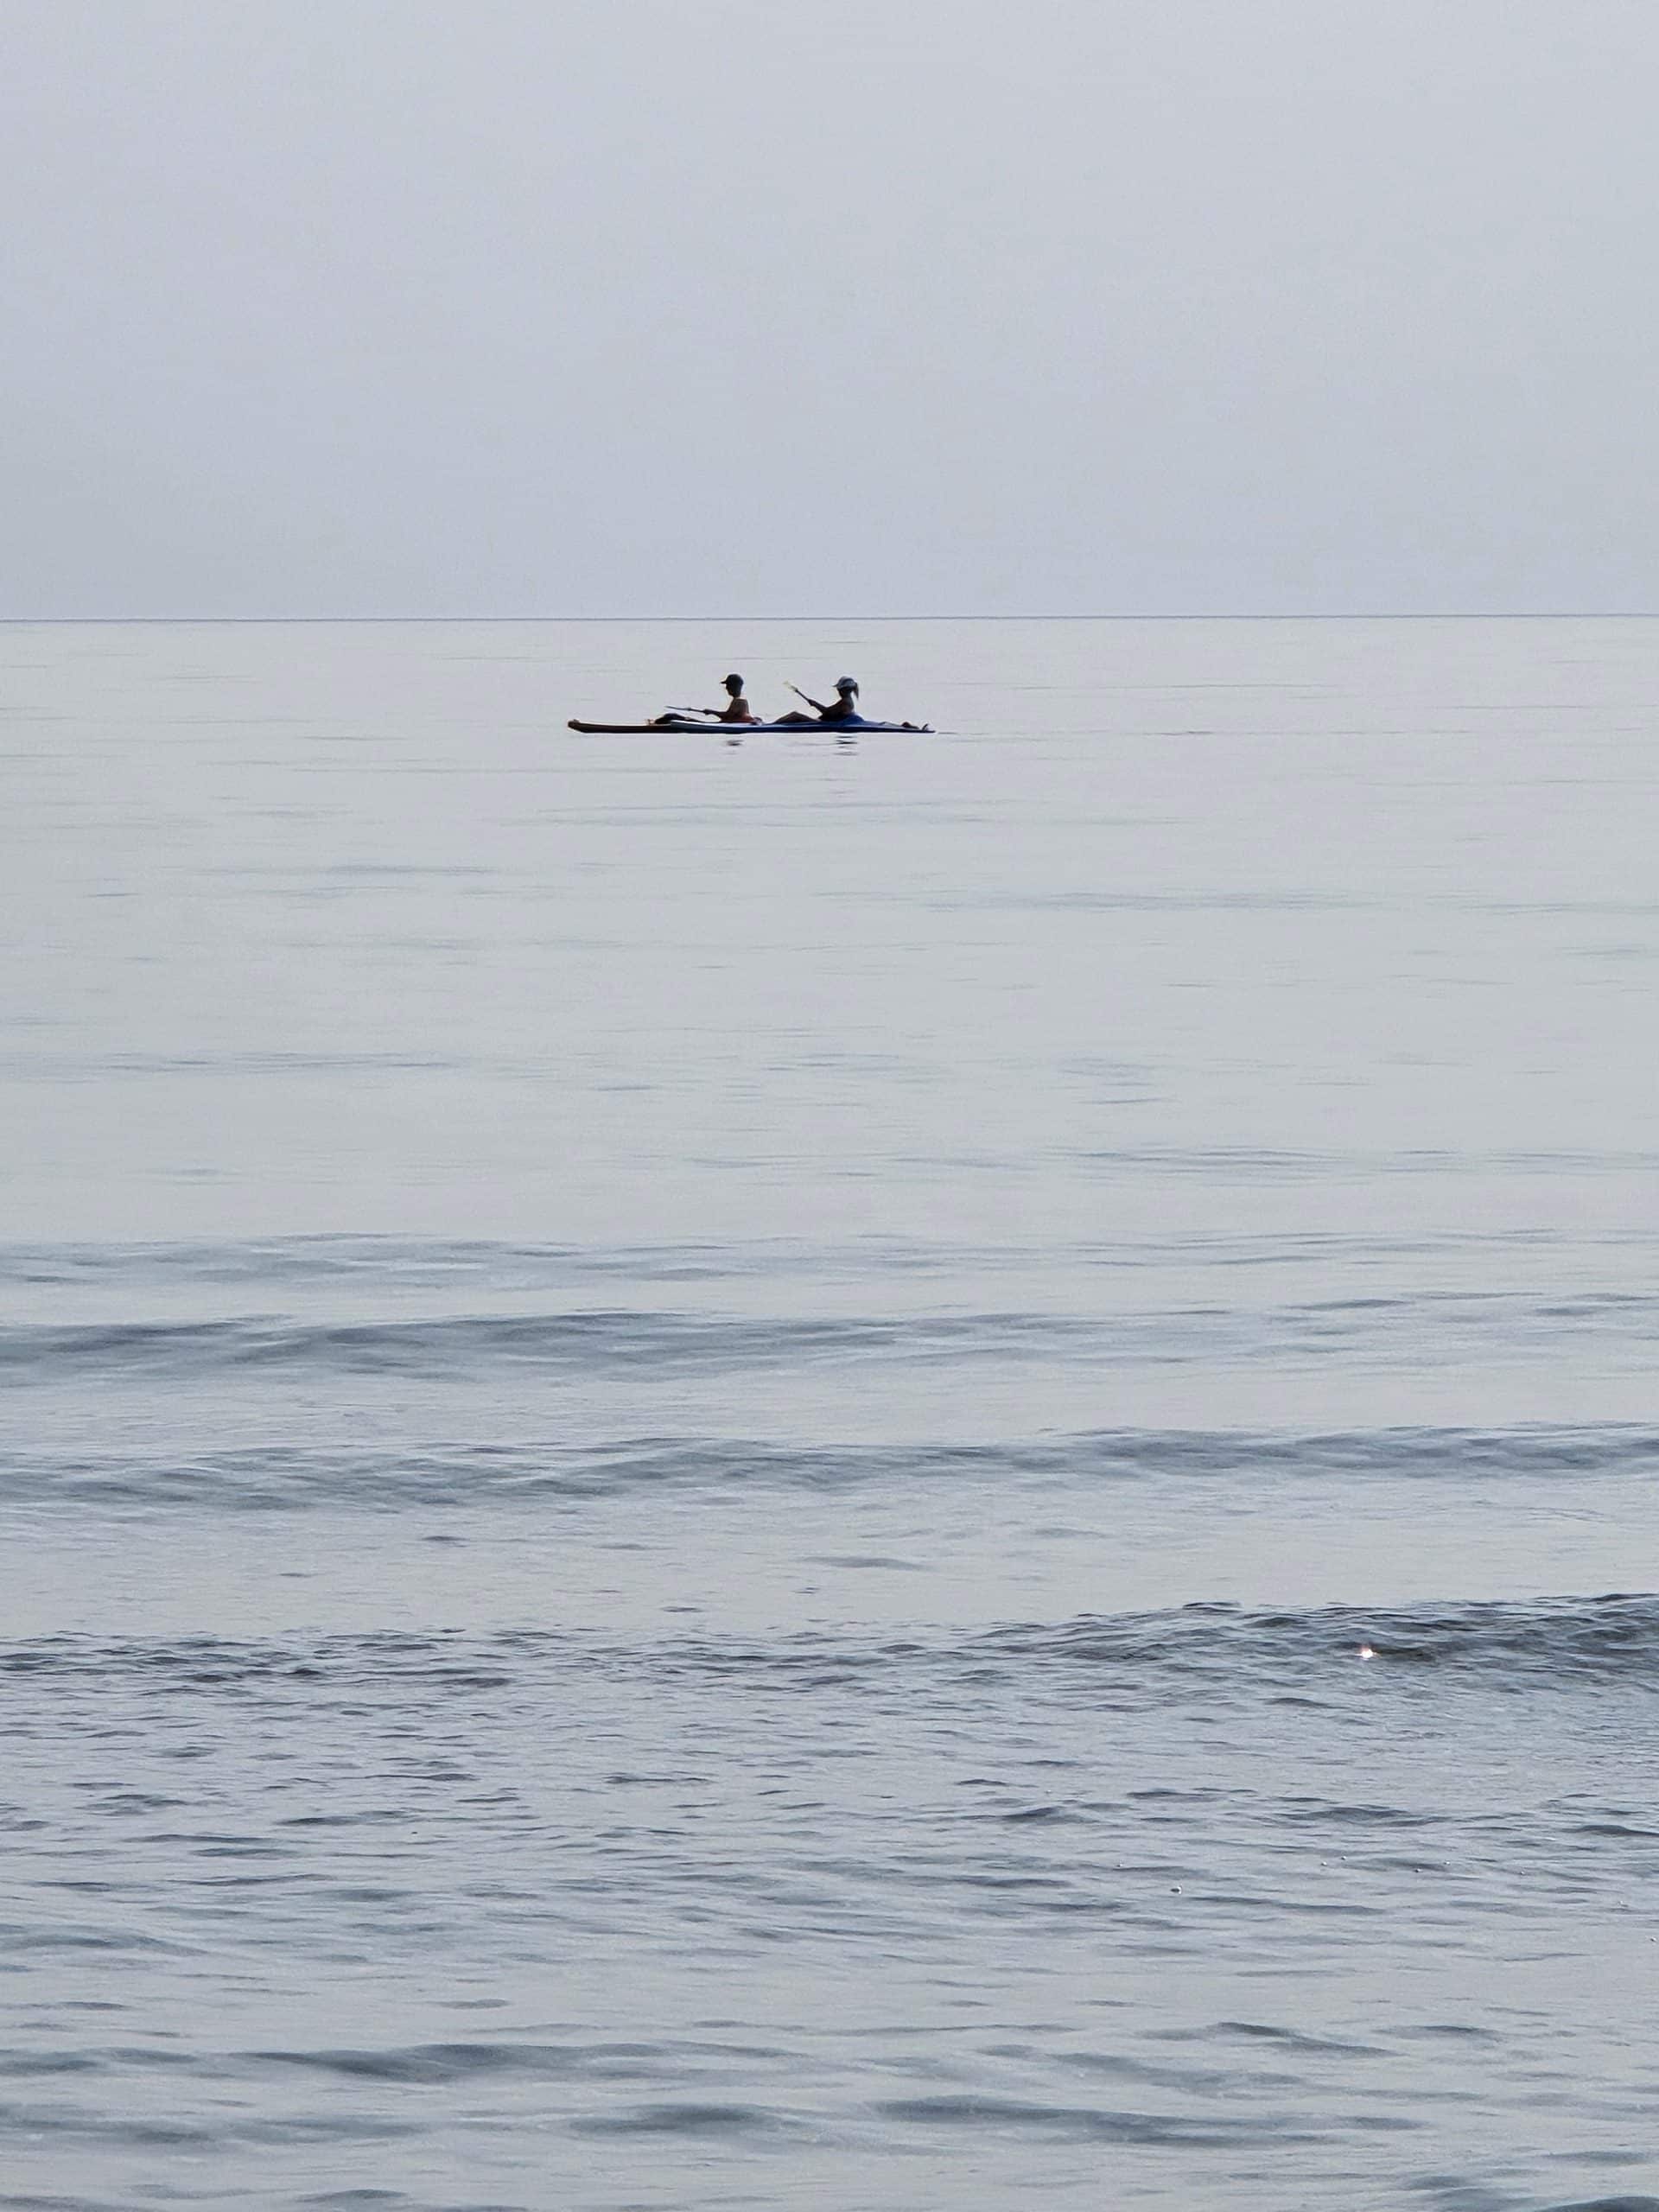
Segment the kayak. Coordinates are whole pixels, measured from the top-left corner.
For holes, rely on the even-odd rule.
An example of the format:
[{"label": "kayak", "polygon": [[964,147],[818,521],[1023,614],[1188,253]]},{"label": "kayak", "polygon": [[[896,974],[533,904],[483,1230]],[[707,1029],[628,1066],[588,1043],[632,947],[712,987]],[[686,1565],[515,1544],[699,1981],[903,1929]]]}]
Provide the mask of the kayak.
[{"label": "kayak", "polygon": [[877,721],[850,717],[827,723],[809,721],[726,723],[716,721],[702,722],[690,720],[639,724],[610,724],[571,718],[567,727],[584,734],[659,734],[702,731],[731,734],[827,732],[935,734],[931,726]]}]

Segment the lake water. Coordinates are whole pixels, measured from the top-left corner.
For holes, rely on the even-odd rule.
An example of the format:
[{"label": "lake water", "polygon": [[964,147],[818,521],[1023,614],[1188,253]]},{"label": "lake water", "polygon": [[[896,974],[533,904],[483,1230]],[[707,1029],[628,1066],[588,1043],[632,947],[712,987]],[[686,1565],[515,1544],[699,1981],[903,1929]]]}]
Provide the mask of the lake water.
[{"label": "lake water", "polygon": [[[1659,1961],[1659,1465],[1657,623],[1517,622],[11,626],[0,632],[6,831],[0,1239],[0,2207],[74,2212],[188,2205],[440,2212],[836,2212],[1659,2206],[1659,2065],[1647,2040]],[[577,737],[563,723],[711,698],[735,665],[761,711],[852,671],[871,715],[931,719],[939,736]]]}]

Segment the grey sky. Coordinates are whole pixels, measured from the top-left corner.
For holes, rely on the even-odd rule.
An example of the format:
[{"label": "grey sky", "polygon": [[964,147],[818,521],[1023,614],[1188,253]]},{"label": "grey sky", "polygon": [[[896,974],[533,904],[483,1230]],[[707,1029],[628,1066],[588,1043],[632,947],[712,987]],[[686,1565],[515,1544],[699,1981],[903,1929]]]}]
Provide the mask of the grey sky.
[{"label": "grey sky", "polygon": [[0,0],[6,331],[0,349],[0,613],[23,614],[1529,611],[1659,607],[1659,313],[1654,282],[1659,15],[1653,0]]}]

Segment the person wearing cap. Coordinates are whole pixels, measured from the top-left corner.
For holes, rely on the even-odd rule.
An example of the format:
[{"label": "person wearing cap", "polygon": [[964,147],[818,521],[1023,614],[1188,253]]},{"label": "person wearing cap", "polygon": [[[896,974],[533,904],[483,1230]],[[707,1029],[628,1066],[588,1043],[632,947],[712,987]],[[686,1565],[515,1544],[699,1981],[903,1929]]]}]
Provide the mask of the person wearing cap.
[{"label": "person wearing cap", "polygon": [[723,680],[723,687],[728,695],[728,705],[716,712],[716,718],[722,722],[753,722],[755,718],[744,695],[744,678],[739,674],[728,674]]},{"label": "person wearing cap", "polygon": [[[728,704],[721,709],[703,709],[694,710],[696,714],[708,715],[722,723],[753,723],[756,719],[744,694],[744,680],[741,674],[731,673],[723,679],[723,687],[728,696]],[[683,710],[671,710],[655,719],[658,727],[686,726],[690,721],[690,714]]]},{"label": "person wearing cap", "polygon": [[[816,709],[817,722],[831,724],[859,720],[857,702],[859,689],[856,680],[846,676],[836,680],[836,700],[826,705],[803,693],[797,694]],[[811,726],[812,718],[798,712],[792,712],[779,718],[784,723]]]}]

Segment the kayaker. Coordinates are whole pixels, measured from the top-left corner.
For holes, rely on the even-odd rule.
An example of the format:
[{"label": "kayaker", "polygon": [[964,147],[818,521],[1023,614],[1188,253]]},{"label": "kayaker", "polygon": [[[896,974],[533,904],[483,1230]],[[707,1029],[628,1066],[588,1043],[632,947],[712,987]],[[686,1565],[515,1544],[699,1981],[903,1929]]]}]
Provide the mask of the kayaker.
[{"label": "kayaker", "polygon": [[723,680],[723,687],[728,695],[728,705],[717,712],[716,718],[722,722],[753,722],[755,719],[744,693],[744,679],[740,674],[728,674]]},{"label": "kayaker", "polygon": [[[723,687],[728,696],[728,704],[721,709],[702,709],[690,711],[711,717],[721,723],[753,723],[756,719],[744,694],[744,678],[739,674],[732,673],[723,678]],[[690,720],[687,710],[671,710],[657,719],[657,726],[665,727],[683,726]]]},{"label": "kayaker", "polygon": [[[796,693],[816,709],[817,722],[831,724],[859,720],[857,702],[859,687],[855,679],[845,676],[836,682],[836,700],[827,705],[802,692]],[[796,711],[779,718],[785,724],[811,726],[813,718]]]}]

